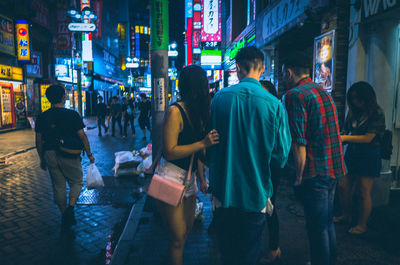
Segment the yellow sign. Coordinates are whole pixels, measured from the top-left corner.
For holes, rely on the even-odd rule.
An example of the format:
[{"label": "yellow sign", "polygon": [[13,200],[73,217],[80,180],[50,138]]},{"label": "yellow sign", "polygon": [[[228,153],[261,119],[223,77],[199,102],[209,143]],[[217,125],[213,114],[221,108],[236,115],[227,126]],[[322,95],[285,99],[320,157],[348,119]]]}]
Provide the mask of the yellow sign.
[{"label": "yellow sign", "polygon": [[25,20],[17,20],[16,27],[17,44],[18,60],[21,61],[30,61],[30,52],[29,31],[29,25],[27,21]]},{"label": "yellow sign", "polygon": [[0,79],[8,79],[22,81],[23,79],[23,72],[22,68],[9,66],[5,65],[0,65]]},{"label": "yellow sign", "polygon": [[42,84],[40,85],[41,101],[41,108],[42,112],[43,112],[51,108],[51,104],[48,100],[45,94],[47,89],[50,85],[48,84]]}]

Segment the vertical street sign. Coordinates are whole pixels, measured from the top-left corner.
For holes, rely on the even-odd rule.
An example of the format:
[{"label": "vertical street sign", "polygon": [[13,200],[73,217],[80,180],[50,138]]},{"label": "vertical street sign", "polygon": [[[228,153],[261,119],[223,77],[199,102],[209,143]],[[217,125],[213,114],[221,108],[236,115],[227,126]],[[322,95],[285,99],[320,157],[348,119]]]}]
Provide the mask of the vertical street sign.
[{"label": "vertical street sign", "polygon": [[16,25],[16,31],[17,39],[16,37],[17,43],[17,53],[18,51],[17,57],[19,61],[28,62],[29,62],[31,58],[30,55],[30,51],[29,30],[29,25],[27,21],[25,20],[17,20]]},{"label": "vertical street sign", "polygon": [[153,160],[162,148],[162,130],[164,113],[168,104],[168,93],[169,89],[168,84],[168,61],[169,29],[168,6],[168,0],[151,0],[151,66],[152,88],[152,132],[153,154]]}]

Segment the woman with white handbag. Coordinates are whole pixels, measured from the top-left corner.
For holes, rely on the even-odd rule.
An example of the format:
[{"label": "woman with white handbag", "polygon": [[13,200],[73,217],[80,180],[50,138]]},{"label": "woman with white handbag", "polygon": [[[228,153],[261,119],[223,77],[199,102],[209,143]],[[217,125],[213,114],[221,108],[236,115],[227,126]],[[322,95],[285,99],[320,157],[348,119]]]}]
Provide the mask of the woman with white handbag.
[{"label": "woman with white handbag", "polygon": [[[196,195],[198,191],[196,181],[196,174],[190,174],[197,170],[201,183],[201,191],[206,192],[207,187],[202,172],[203,164],[198,158],[198,154],[202,153],[208,147],[218,144],[219,138],[217,131],[211,130],[207,135],[206,128],[209,120],[210,108],[210,101],[208,81],[205,71],[200,66],[188,66],[183,69],[180,75],[179,84],[180,96],[181,100],[171,105],[167,110],[164,122],[163,137],[163,157],[161,158],[158,170],[158,174],[167,178],[175,178],[177,182],[185,185],[185,190],[183,198],[176,207],[161,200],[157,200],[157,207],[168,231],[169,241],[169,253],[168,253],[170,264],[177,265],[181,265],[184,246],[187,236],[191,229],[194,221],[196,201]],[[187,171],[191,169],[190,173]]]}]

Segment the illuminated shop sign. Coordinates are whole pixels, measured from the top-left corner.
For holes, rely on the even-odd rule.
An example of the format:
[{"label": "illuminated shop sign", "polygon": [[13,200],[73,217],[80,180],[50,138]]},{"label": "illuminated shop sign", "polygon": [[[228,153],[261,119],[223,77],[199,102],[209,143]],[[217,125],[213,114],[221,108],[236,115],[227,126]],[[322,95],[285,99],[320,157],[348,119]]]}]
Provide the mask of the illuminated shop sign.
[{"label": "illuminated shop sign", "polygon": [[201,65],[204,66],[216,66],[221,64],[221,51],[219,50],[205,50],[201,51]]},{"label": "illuminated shop sign", "polygon": [[6,79],[22,81],[23,79],[23,72],[22,68],[9,66],[5,65],[0,65],[0,79]]},{"label": "illuminated shop sign", "polygon": [[41,111],[43,112],[51,108],[51,104],[47,98],[45,93],[46,93],[47,88],[51,85],[48,84],[42,84],[40,85],[41,97]]},{"label": "illuminated shop sign", "polygon": [[31,58],[30,53],[29,30],[29,25],[27,21],[25,20],[17,20],[16,27],[16,31],[17,39],[16,37],[17,43],[17,53],[18,51],[17,57],[19,61],[23,61],[25,62],[30,61]]},{"label": "illuminated shop sign", "polygon": [[14,27],[13,20],[7,17],[0,15],[0,52],[2,52],[11,55],[15,56],[14,41]]},{"label": "illuminated shop sign", "polygon": [[201,39],[203,41],[221,41],[221,0],[202,0],[202,10],[201,15],[202,19],[202,23],[201,28],[202,26]]},{"label": "illuminated shop sign", "polygon": [[224,62],[229,62],[233,60],[236,56],[239,50],[245,47],[252,46],[255,40],[256,35],[253,35],[249,37],[244,37],[238,41],[230,48],[225,52],[225,55]]}]

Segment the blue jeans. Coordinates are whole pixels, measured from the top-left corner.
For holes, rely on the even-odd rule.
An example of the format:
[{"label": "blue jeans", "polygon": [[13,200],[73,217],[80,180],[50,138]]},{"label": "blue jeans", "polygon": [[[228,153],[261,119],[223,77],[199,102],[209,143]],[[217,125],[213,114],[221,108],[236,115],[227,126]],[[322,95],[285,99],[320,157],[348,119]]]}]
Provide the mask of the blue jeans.
[{"label": "blue jeans", "polygon": [[311,265],[335,265],[337,256],[335,227],[333,221],[333,208],[335,191],[337,183],[337,179],[331,179],[325,176],[316,176],[315,178],[303,180],[300,186],[295,187],[295,191],[302,202],[304,207],[304,211],[306,222],[306,227],[309,239],[309,243],[311,260]]},{"label": "blue jeans", "polygon": [[222,264],[227,265],[255,265],[258,260],[261,244],[262,235],[266,221],[266,215],[262,213],[250,212],[246,212],[240,209],[234,208],[218,208],[218,218],[215,220],[216,224],[217,234],[222,260]]}]

